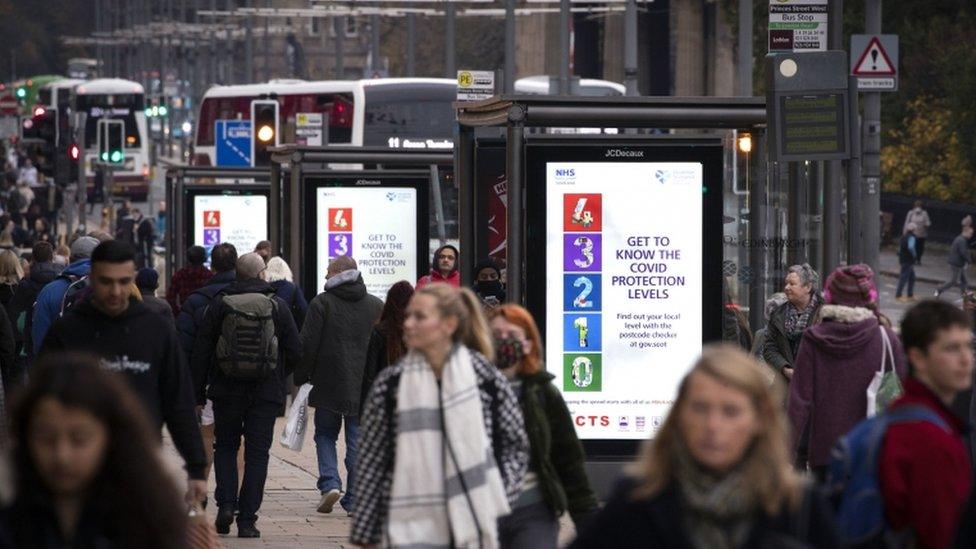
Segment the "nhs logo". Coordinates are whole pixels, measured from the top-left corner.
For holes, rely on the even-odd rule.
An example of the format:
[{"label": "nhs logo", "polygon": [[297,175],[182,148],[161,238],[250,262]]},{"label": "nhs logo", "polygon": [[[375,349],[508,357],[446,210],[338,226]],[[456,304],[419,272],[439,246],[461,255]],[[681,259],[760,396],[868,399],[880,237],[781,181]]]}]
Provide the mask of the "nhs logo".
[{"label": "nhs logo", "polygon": [[556,185],[571,185],[575,184],[577,175],[575,168],[563,167],[556,167],[552,170],[553,180]]}]

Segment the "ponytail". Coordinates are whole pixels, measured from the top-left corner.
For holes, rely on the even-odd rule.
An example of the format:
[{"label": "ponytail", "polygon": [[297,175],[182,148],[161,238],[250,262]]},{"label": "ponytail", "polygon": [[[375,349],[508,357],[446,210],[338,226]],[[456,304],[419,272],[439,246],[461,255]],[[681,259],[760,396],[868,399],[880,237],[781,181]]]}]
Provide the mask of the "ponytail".
[{"label": "ponytail", "polygon": [[480,299],[470,290],[462,287],[459,291],[460,302],[465,310],[465,317],[459,325],[455,338],[469,348],[482,354],[490,361],[494,362],[494,347],[487,321],[484,315]]}]

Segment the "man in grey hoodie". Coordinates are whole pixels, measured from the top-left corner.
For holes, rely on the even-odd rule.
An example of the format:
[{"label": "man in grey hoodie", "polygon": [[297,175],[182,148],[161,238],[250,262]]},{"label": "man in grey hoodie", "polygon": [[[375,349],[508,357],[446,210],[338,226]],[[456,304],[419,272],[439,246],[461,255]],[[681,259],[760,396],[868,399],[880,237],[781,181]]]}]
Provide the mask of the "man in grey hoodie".
[{"label": "man in grey hoodie", "polygon": [[935,296],[939,297],[943,292],[951,287],[958,285],[962,295],[968,290],[968,282],[966,276],[965,270],[971,259],[968,243],[972,237],[974,230],[972,226],[964,226],[961,233],[953,240],[947,260],[951,270],[951,276],[949,280],[935,291]]},{"label": "man in grey hoodie", "polygon": [[928,229],[931,225],[931,221],[927,211],[923,208],[923,204],[921,200],[914,201],[914,208],[907,213],[904,222],[902,234],[908,233],[908,226],[913,223],[915,226],[914,234],[916,241],[916,251],[915,264],[920,266],[927,236]]}]

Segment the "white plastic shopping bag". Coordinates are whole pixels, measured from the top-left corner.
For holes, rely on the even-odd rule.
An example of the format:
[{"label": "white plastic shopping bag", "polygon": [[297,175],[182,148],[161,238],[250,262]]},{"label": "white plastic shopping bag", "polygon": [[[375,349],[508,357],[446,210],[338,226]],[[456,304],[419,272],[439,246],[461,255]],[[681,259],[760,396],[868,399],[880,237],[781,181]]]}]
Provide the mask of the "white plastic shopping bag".
[{"label": "white plastic shopping bag", "polygon": [[875,374],[866,391],[867,403],[866,417],[872,417],[878,413],[883,411],[903,392],[900,381],[895,370],[894,354],[890,340],[886,331],[883,327],[879,327],[881,335],[883,349],[880,369]]},{"label": "white plastic shopping bag", "polygon": [[308,405],[307,405],[309,394],[312,389],[312,385],[307,383],[301,386],[297,395],[290,408],[286,424],[280,438],[281,445],[296,452],[300,452],[303,446],[308,419]]}]

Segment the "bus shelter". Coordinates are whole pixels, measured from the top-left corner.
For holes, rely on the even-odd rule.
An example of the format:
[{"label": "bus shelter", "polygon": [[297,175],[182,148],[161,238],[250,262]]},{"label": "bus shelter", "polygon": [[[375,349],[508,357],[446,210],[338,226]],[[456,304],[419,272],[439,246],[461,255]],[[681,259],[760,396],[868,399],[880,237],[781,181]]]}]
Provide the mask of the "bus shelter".
[{"label": "bus shelter", "polygon": [[170,167],[166,173],[166,200],[172,215],[166,231],[167,269],[166,280],[171,280],[173,272],[185,266],[187,248],[196,245],[202,246],[209,252],[215,245],[226,242],[233,243],[240,253],[252,251],[258,242],[269,239],[271,226],[269,170],[260,168],[228,168],[188,166],[181,165]]},{"label": "bus shelter", "polygon": [[445,177],[453,181],[453,155],[451,151],[410,150],[352,147],[314,147],[287,145],[273,149],[271,171],[272,244],[289,261],[296,281],[310,298],[321,290],[329,260],[339,255],[349,255],[357,261],[369,291],[382,298],[392,284],[403,278],[413,283],[429,269],[432,234],[442,243],[446,240],[446,220],[443,192]]},{"label": "bus shelter", "polygon": [[[705,342],[722,339],[731,291],[745,294],[752,314],[762,311],[766,280],[744,278],[732,270],[766,265],[765,249],[730,245],[727,238],[762,238],[769,209],[765,153],[765,104],[763,98],[581,97],[502,96],[479,102],[457,103],[459,127],[456,162],[461,220],[461,250],[495,251],[484,239],[503,229],[508,300],[525,305],[534,314],[543,335],[546,367],[565,398],[588,456],[588,466],[594,485],[606,490],[623,462],[632,458],[640,441],[652,437],[666,417],[679,382]],[[489,226],[499,213],[491,192],[504,182],[504,226]],[[504,151],[504,175],[494,175],[483,163],[501,147]],[[477,258],[462,253],[462,276],[470,273]],[[540,135],[530,129],[565,129]],[[483,128],[504,128],[504,139],[498,139],[498,131]]]}]

